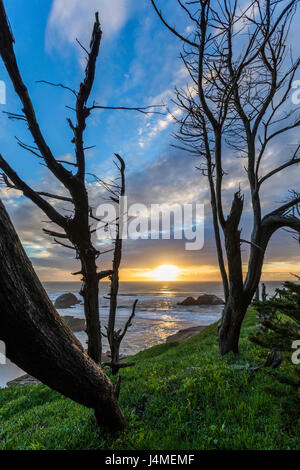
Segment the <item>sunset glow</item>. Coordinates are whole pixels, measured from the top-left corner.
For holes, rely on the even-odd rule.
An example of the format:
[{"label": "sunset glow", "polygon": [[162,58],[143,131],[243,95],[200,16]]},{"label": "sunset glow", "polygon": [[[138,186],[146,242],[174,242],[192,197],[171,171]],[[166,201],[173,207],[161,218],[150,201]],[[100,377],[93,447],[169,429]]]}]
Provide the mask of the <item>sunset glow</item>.
[{"label": "sunset glow", "polygon": [[151,272],[149,274],[149,278],[150,276],[153,280],[160,281],[173,281],[177,280],[180,272],[179,268],[173,265],[161,265]]}]

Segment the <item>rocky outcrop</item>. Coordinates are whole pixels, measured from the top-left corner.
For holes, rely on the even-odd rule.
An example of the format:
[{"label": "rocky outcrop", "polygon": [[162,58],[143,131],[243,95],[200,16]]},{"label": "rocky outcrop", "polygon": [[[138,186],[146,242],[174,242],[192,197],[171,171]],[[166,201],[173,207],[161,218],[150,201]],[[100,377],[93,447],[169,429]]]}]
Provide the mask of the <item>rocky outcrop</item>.
[{"label": "rocky outcrop", "polygon": [[223,305],[224,303],[224,301],[222,299],[215,295],[203,294],[204,295],[200,295],[197,300],[197,305]]},{"label": "rocky outcrop", "polygon": [[13,386],[36,385],[35,384],[39,383],[39,380],[38,380],[31,376],[27,374],[26,374],[22,376],[6,383],[8,387]]},{"label": "rocky outcrop", "polygon": [[56,300],[54,306],[58,309],[62,309],[69,308],[73,306],[81,303],[81,302],[74,294],[70,293],[66,293],[59,296]]},{"label": "rocky outcrop", "polygon": [[188,306],[195,305],[196,305],[196,300],[192,297],[188,297],[183,301],[178,303],[178,305]]},{"label": "rocky outcrop", "polygon": [[168,342],[173,341],[179,341],[186,340],[198,334],[203,331],[206,327],[207,326],[194,326],[196,327],[192,327],[180,330],[176,333],[167,337],[166,341]]},{"label": "rocky outcrop", "polygon": [[69,316],[63,316],[61,317],[63,320],[71,330],[72,332],[76,332],[83,331],[86,329],[86,323],[85,319],[78,318],[71,316],[67,315]]},{"label": "rocky outcrop", "polygon": [[203,305],[223,305],[224,301],[220,298],[215,295],[209,294],[201,294],[196,300],[192,297],[187,297],[183,302],[179,302],[178,305],[186,306]]}]

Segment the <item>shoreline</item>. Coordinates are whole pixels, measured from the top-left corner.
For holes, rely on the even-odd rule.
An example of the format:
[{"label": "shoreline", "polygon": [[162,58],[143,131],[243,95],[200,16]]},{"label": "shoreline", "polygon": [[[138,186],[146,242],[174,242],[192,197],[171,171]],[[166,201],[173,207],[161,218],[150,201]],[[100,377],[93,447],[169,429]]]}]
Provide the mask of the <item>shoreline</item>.
[{"label": "shoreline", "polygon": [[202,332],[208,325],[201,325],[197,326],[194,326],[186,328],[180,330],[174,334],[170,335],[167,337],[165,342],[178,341],[184,341],[191,338],[196,335]]},{"label": "shoreline", "polygon": [[[184,341],[189,339],[203,331],[208,325],[200,325],[198,326],[194,326],[186,328],[179,330],[174,334],[167,336],[164,342],[159,344],[163,344],[168,342],[177,341]],[[28,374],[25,374],[21,376],[11,380],[7,382],[6,387],[17,386],[33,385],[41,382]],[[105,353],[103,356],[103,362],[108,362],[109,358]],[[133,356],[128,355],[128,356],[122,358],[121,360],[127,359]],[[151,348],[147,348],[146,350]]]}]

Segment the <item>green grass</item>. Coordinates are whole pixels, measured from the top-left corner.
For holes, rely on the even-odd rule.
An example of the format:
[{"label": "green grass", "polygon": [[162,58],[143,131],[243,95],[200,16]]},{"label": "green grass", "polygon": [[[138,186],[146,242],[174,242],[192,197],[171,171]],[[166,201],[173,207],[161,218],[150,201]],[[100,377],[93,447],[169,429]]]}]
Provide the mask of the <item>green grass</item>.
[{"label": "green grass", "polygon": [[[244,323],[240,345],[240,355],[219,356],[215,325],[210,326],[198,335],[187,341],[162,344],[142,352],[135,357],[136,366],[123,371],[120,402],[128,421],[126,430],[113,438],[96,427],[92,412],[42,385],[9,388],[0,391],[0,449],[151,449],[155,450],[172,449],[295,449],[299,448],[299,392],[292,392],[290,387],[280,384],[264,370],[256,372],[234,366],[262,363],[268,351],[251,344],[247,337],[256,327],[255,312],[250,310]],[[287,359],[282,367],[290,374],[294,366]]]}]

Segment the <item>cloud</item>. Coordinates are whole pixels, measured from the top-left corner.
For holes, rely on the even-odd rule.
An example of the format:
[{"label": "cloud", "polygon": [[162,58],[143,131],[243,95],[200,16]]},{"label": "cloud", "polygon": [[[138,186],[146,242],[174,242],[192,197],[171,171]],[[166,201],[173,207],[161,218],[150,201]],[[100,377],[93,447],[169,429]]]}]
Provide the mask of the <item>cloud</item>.
[{"label": "cloud", "polygon": [[[124,243],[121,279],[136,280],[140,270],[151,269],[161,264],[175,264],[185,269],[191,269],[190,279],[200,280],[205,275],[207,280],[216,280],[218,276],[216,253],[212,224],[207,181],[195,169],[196,159],[175,149],[161,154],[150,164],[141,171],[134,171],[128,174],[127,183],[129,203],[140,202],[148,205],[152,203],[165,203],[169,204],[194,202],[205,203],[205,248],[199,252],[185,251],[184,240],[129,240]],[[29,201],[16,194],[14,199],[11,192],[2,188],[1,195],[8,209],[23,244],[41,279],[46,280],[74,280],[70,273],[77,271],[79,267],[72,251],[54,244],[52,240],[43,233],[42,228],[47,227],[45,215]],[[282,230],[273,237],[266,254],[264,270],[265,274],[264,279],[272,279],[287,278],[288,272],[299,272],[300,258],[297,241]],[[245,174],[241,160],[237,158],[231,166],[231,174],[226,177],[226,187],[224,184],[225,210],[227,214],[235,187],[241,180],[241,187],[246,191]],[[276,190],[272,184],[264,192],[264,210],[270,210],[276,206],[287,188],[286,180],[282,177],[277,180]],[[56,193],[61,189],[52,177],[45,175],[41,180],[39,188],[46,190],[50,186]],[[251,209],[248,205],[241,225],[243,229],[243,238],[248,239],[251,220]],[[89,185],[91,201],[95,208],[99,202],[99,190],[95,185]],[[101,257],[101,267],[107,270],[110,266],[111,253]],[[244,270],[249,253],[249,245],[243,245]],[[297,182],[297,172],[290,171],[288,180],[292,185],[293,177]],[[58,203],[56,207],[61,209],[67,205]],[[204,267],[209,273],[203,274]],[[4,198],[7,192],[10,199]],[[272,157],[277,161],[277,154]],[[282,149],[277,151],[280,155]],[[11,198],[14,202],[9,204]]]},{"label": "cloud", "polygon": [[105,36],[110,38],[118,33],[125,24],[129,15],[131,0],[89,0],[85,2],[81,0],[54,0],[48,21],[46,33],[46,47],[48,51],[55,49],[62,51],[66,44],[70,44],[75,45],[77,37],[84,45],[89,42],[93,24],[95,12],[99,10],[101,26]]},{"label": "cloud", "polygon": [[175,122],[174,118],[178,117],[183,114],[183,112],[180,108],[176,108],[171,112],[173,113],[168,113],[164,119],[159,119],[156,125],[154,125],[154,126],[149,134],[150,137],[154,137],[157,133],[162,131],[166,129],[172,122]]}]

